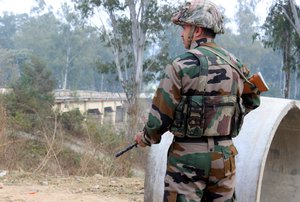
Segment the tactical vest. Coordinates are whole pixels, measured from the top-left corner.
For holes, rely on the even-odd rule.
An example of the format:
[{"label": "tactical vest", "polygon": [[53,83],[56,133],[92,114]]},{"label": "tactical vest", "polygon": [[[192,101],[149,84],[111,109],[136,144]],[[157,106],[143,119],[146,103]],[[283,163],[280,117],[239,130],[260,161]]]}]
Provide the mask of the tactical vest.
[{"label": "tactical vest", "polygon": [[[175,110],[173,123],[170,128],[170,131],[177,137],[183,137],[198,138],[202,136],[229,136],[233,137],[237,136],[240,130],[244,119],[245,109],[242,104],[242,100],[239,95],[235,92],[229,93],[222,95],[207,92],[208,78],[208,74],[211,66],[216,66],[217,62],[214,64],[208,61],[221,61],[219,65],[226,65],[232,72],[236,71],[232,68],[229,68],[227,62],[218,57],[214,54],[208,54],[201,46],[188,52],[196,56],[200,63],[199,70],[199,75],[198,88],[200,89],[198,94],[183,94],[182,98]],[[234,84],[228,88],[235,88]],[[234,78],[230,78],[226,80],[233,79]]]}]

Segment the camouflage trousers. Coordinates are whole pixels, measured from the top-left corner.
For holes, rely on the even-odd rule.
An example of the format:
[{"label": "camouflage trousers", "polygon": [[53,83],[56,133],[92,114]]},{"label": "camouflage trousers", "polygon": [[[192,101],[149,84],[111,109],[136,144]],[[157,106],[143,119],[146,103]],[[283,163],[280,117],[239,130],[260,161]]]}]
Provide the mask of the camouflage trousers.
[{"label": "camouflage trousers", "polygon": [[235,155],[238,153],[231,140],[214,141],[211,137],[207,142],[189,143],[173,142],[169,150],[165,183],[164,202],[231,202],[235,201],[234,191],[235,183]]}]

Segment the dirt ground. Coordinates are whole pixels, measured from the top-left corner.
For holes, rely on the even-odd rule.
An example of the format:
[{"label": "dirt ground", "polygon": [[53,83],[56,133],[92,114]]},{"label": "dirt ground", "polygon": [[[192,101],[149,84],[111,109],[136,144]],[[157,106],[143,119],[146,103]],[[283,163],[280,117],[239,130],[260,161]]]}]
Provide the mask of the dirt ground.
[{"label": "dirt ground", "polygon": [[134,178],[114,178],[104,177],[100,175],[96,175],[92,177],[83,177],[75,176],[71,177],[47,176],[33,176],[32,174],[9,173],[4,176],[0,177],[0,202],[97,202],[142,202],[144,197],[144,179],[136,177]]}]

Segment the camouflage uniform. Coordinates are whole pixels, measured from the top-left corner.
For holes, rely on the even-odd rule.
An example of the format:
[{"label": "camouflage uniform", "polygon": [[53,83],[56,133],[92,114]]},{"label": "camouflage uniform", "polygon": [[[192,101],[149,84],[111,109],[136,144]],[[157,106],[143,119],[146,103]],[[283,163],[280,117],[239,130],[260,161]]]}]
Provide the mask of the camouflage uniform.
[{"label": "camouflage uniform", "polygon": [[[190,49],[185,53],[175,58],[166,68],[164,77],[161,81],[153,99],[147,123],[144,128],[144,134],[143,141],[149,145],[159,143],[163,133],[169,130],[175,135],[174,141],[169,150],[166,176],[164,201],[221,201],[234,201],[235,171],[235,156],[238,152],[232,143],[231,138],[237,135],[241,125],[242,117],[245,113],[259,106],[259,95],[254,93],[243,95],[244,81],[238,72],[223,59],[203,47],[208,47],[220,53],[231,60],[245,76],[249,78],[249,70],[238,61],[235,57],[225,50],[217,46],[212,39],[203,38],[192,43]],[[204,21],[194,21],[198,26],[211,28],[216,33],[223,33],[223,29],[218,22]],[[214,5],[207,1],[196,1],[203,9],[207,9],[215,16],[220,14],[212,12]],[[190,16],[185,13],[178,13],[172,20],[177,24],[181,24],[179,19],[183,16],[187,18]],[[198,15],[204,15],[200,8]]]}]

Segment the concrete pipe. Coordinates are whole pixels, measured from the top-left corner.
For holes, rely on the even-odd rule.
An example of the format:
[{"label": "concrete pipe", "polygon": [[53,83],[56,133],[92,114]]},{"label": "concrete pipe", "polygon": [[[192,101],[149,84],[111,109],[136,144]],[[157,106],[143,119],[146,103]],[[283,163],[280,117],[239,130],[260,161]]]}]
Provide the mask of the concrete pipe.
[{"label": "concrete pipe", "polygon": [[[233,140],[239,152],[236,159],[237,167],[237,182],[236,193],[239,202],[280,202],[284,201],[293,202],[300,202],[300,154],[299,150],[300,146],[300,102],[292,100],[262,97],[262,102],[260,107],[247,115],[243,126],[240,135]],[[153,145],[150,150],[146,174],[145,185],[145,202],[159,202],[163,201],[164,178],[166,166],[167,152],[173,137],[169,132],[163,135],[161,143],[157,145]]]}]

